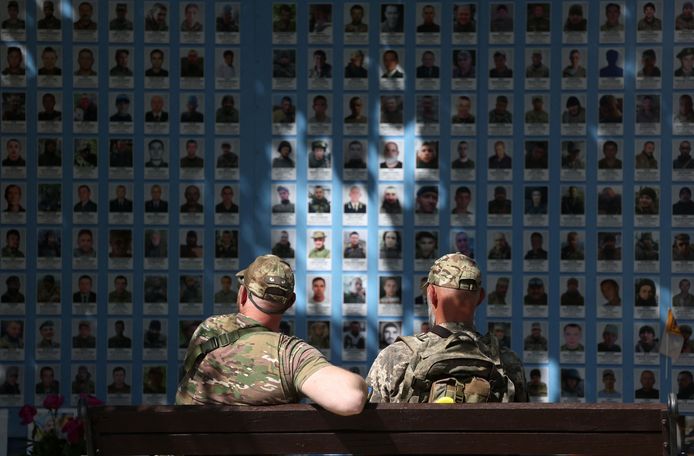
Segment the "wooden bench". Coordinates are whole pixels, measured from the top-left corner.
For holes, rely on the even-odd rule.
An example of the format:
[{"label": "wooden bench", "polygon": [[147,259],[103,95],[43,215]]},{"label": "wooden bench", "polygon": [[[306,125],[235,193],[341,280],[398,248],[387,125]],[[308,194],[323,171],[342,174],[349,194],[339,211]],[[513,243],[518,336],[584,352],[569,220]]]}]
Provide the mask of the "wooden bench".
[{"label": "wooden bench", "polygon": [[318,453],[381,454],[528,454],[653,455],[676,455],[677,451],[676,401],[671,400],[669,405],[651,404],[369,404],[359,416],[343,417],[334,415],[316,406],[303,404],[262,407],[198,406],[117,406],[81,407],[81,413],[85,413],[89,455],[208,455]]}]

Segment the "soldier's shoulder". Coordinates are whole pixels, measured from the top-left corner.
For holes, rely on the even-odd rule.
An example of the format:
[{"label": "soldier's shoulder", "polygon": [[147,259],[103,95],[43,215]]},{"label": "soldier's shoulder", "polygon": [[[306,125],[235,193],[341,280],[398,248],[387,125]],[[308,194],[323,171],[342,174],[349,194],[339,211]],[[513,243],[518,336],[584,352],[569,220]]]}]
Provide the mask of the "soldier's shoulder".
[{"label": "soldier's shoulder", "polygon": [[[409,360],[412,356],[413,352],[409,345],[402,339],[397,341],[381,350],[374,362],[374,366],[378,365],[386,367],[395,365],[405,360]],[[418,339],[413,336],[405,336],[410,344],[418,344]]]},{"label": "soldier's shoulder", "polygon": [[288,335],[280,333],[260,333],[257,335],[264,336],[274,336],[277,338],[278,344],[281,348],[289,350],[300,349],[312,347],[309,343],[298,337],[292,335]]},{"label": "soldier's shoulder", "polygon": [[236,314],[226,314],[222,315],[213,315],[204,320],[199,326],[197,330],[197,336],[202,337],[211,337],[226,332],[232,331],[238,328]]},{"label": "soldier's shoulder", "polygon": [[[408,365],[412,357],[412,351],[402,339],[381,350],[372,365],[366,380],[368,384],[375,388],[384,388],[391,392],[398,389],[394,386],[400,382]],[[381,390],[378,395],[384,394]],[[376,401],[372,397],[372,402]]]}]

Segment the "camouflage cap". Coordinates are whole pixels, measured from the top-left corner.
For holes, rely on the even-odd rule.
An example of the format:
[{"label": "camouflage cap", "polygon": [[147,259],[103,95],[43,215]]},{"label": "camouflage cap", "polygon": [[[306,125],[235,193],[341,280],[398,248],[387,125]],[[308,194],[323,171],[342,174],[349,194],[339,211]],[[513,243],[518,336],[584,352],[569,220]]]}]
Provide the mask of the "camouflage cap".
[{"label": "camouflage cap", "polygon": [[501,240],[506,240],[506,238],[505,234],[501,232],[496,232],[494,236],[494,241]]},{"label": "camouflage cap", "polygon": [[570,6],[569,11],[569,15],[583,15],[583,10],[582,5],[578,4],[574,4]]},{"label": "camouflage cap", "polygon": [[611,334],[617,336],[618,334],[618,328],[616,325],[612,324],[608,324],[604,327],[603,334]]},{"label": "camouflage cap", "polygon": [[39,328],[40,330],[47,327],[53,327],[55,326],[53,321],[51,320],[46,320],[41,324]]},{"label": "camouflage cap", "polygon": [[566,144],[566,147],[567,151],[571,153],[576,152],[580,152],[580,148],[572,141],[568,141]]},{"label": "camouflage cap", "polygon": [[481,285],[481,273],[479,268],[474,260],[460,253],[452,253],[444,256],[435,261],[429,272],[427,282],[421,285],[423,290],[430,284],[442,287],[470,291],[475,291],[479,289]]},{"label": "camouflage cap", "polygon": [[326,141],[322,140],[316,140],[311,143],[311,148],[313,149],[318,148],[327,149],[328,147],[328,145]]},{"label": "camouflage cap", "polygon": [[434,193],[438,195],[439,191],[437,186],[433,185],[427,185],[420,187],[417,191],[416,196],[419,197],[427,193]]},{"label": "camouflage cap", "polygon": [[238,272],[236,275],[240,283],[246,287],[250,293],[264,300],[283,305],[286,305],[292,299],[295,282],[294,279],[294,274],[289,264],[274,255],[265,255],[259,257],[245,269]]},{"label": "camouflage cap", "polygon": [[569,368],[571,369],[562,369],[561,375],[565,378],[570,379],[581,380],[581,377],[577,369],[573,368]]},{"label": "camouflage cap", "polygon": [[685,233],[680,233],[675,236],[675,240],[686,242],[690,242],[690,238],[689,234]]},{"label": "camouflage cap", "polygon": [[311,236],[312,239],[325,239],[326,237],[325,233],[322,231],[315,231]]}]

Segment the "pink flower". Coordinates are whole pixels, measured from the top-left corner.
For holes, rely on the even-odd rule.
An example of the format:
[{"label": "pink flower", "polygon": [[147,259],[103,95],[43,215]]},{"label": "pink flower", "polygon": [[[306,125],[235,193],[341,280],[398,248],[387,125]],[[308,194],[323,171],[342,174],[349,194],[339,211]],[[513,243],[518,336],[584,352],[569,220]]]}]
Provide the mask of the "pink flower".
[{"label": "pink flower", "polygon": [[34,421],[34,417],[37,413],[37,409],[33,406],[27,404],[22,407],[19,411],[19,415],[21,419],[21,424],[26,425],[30,424]]},{"label": "pink flower", "polygon": [[92,395],[89,395],[85,393],[81,393],[80,395],[81,399],[82,399],[86,400],[87,406],[90,407],[104,405],[104,402]]},{"label": "pink flower", "polygon": [[64,397],[62,395],[52,394],[48,394],[44,400],[43,405],[46,408],[50,410],[55,410],[59,409],[62,405],[64,401]]},{"label": "pink flower", "polygon": [[68,419],[62,428],[62,432],[66,434],[67,440],[70,444],[76,444],[83,440],[84,429],[84,425],[82,421],[78,418],[68,418]]}]

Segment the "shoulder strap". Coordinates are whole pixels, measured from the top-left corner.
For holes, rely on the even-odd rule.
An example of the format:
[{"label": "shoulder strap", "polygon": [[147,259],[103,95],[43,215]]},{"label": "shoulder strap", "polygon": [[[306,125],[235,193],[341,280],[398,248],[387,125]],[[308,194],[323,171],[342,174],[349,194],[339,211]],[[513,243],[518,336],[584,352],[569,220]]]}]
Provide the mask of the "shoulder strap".
[{"label": "shoulder strap", "polygon": [[[401,402],[405,402],[406,403],[411,401],[414,393],[412,382],[414,378],[414,370],[421,357],[421,353],[428,344],[424,339],[418,336],[399,336],[396,341],[401,341],[412,351],[412,355],[405,372],[402,384]],[[415,402],[418,402],[418,398],[415,398]]]},{"label": "shoulder strap", "polygon": [[258,325],[241,328],[212,337],[206,341],[194,347],[187,355],[184,363],[184,367],[186,372],[186,377],[192,378],[194,371],[207,354],[219,348],[234,344],[245,334],[256,332],[266,332],[271,330],[263,326]]},{"label": "shoulder strap", "polygon": [[444,339],[445,339],[453,335],[453,332],[444,327],[439,325],[436,325],[429,331],[435,334]]}]

